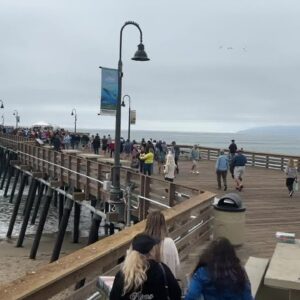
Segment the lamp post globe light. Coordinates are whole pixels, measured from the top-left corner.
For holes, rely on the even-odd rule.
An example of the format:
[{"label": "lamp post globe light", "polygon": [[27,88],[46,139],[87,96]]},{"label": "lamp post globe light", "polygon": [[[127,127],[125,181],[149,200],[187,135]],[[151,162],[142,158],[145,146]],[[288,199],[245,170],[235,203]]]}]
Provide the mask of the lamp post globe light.
[{"label": "lamp post globe light", "polygon": [[20,122],[20,118],[17,110],[14,110],[13,115],[15,116],[16,122],[16,129],[18,129],[18,123]]},{"label": "lamp post globe light", "polygon": [[131,118],[131,99],[129,95],[125,95],[124,94],[123,99],[121,106],[125,107],[125,98],[127,98],[129,103],[128,116],[128,139],[130,142],[130,134]]},{"label": "lamp post globe light", "polygon": [[[120,34],[119,50],[118,73],[118,95],[116,109],[116,114],[115,137],[115,146],[114,165],[112,175],[112,180],[111,197],[112,201],[116,202],[120,202],[121,198],[120,179],[120,142],[121,120],[121,109],[122,87],[123,68],[122,59],[122,37],[124,28],[128,25],[133,25],[139,30],[140,34],[140,42],[132,60],[139,61],[150,61],[144,49],[142,31],[138,24],[132,21],[128,21],[121,27]],[[124,219],[124,205],[116,205],[116,210],[119,215],[119,218]]]},{"label": "lamp post globe light", "polygon": [[74,116],[74,133],[76,133],[77,123],[77,113],[75,108],[73,108],[71,112],[71,116],[75,115]]}]

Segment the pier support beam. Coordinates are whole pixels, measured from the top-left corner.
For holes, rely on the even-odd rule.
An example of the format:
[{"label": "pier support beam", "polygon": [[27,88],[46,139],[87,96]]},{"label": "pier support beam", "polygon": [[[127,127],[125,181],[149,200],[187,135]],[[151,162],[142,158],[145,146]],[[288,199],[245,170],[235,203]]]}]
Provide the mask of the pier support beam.
[{"label": "pier support beam", "polygon": [[59,192],[58,207],[58,211],[59,225],[60,225],[63,214],[64,207],[65,201],[65,195],[64,195],[60,193]]},{"label": "pier support beam", "polygon": [[15,172],[15,176],[14,181],[11,192],[10,197],[9,203],[12,203],[13,201],[14,196],[16,187],[20,176],[19,176],[21,172],[19,169],[16,169]]},{"label": "pier support beam", "polygon": [[48,188],[47,191],[47,195],[45,201],[40,218],[37,230],[35,236],[33,244],[31,249],[30,256],[31,259],[35,259],[39,245],[42,234],[44,227],[44,226],[48,213],[52,198],[53,198],[53,190],[50,188]]},{"label": "pier support beam", "polygon": [[24,173],[22,174],[22,178],[16,201],[12,215],[10,220],[9,227],[7,233],[7,237],[10,238],[11,238],[12,233],[16,219],[18,212],[24,189],[26,181],[28,176]]},{"label": "pier support beam", "polygon": [[59,257],[64,237],[68,223],[70,215],[73,205],[73,200],[71,200],[67,198],[65,203],[63,216],[61,221],[59,230],[57,238],[55,244],[50,262],[56,261]]},{"label": "pier support beam", "polygon": [[31,221],[31,225],[34,225],[35,223],[35,222],[38,212],[43,195],[45,189],[45,185],[41,183],[40,183],[38,192],[38,196],[36,202],[34,210]]},{"label": "pier support beam", "polygon": [[34,178],[32,178],[32,184],[31,182],[32,188],[31,192],[28,196],[25,213],[22,225],[17,242],[16,247],[20,247],[22,246],[26,231],[31,212],[36,194],[37,189],[39,184],[38,180]]},{"label": "pier support beam", "polygon": [[[93,243],[98,241],[99,236],[98,235],[99,229],[102,219],[102,217],[97,214],[93,214],[91,223],[90,232],[89,230],[88,245],[89,245]],[[100,208],[100,200],[97,200],[97,202],[95,206],[95,208]]]},{"label": "pier support beam", "polygon": [[3,195],[6,199],[8,191],[11,180],[13,173],[13,166],[9,165],[8,168],[8,176],[4,192],[4,195]]},{"label": "pier support beam", "polygon": [[79,241],[79,235],[80,229],[79,231],[80,219],[81,209],[81,205],[75,202],[74,209],[74,220],[73,237],[73,243],[78,243]]},{"label": "pier support beam", "polygon": [[10,154],[8,150],[7,150],[5,154],[3,166],[4,169],[3,174],[2,180],[0,186],[1,191],[3,189],[6,178],[10,164],[9,162],[10,160]]}]

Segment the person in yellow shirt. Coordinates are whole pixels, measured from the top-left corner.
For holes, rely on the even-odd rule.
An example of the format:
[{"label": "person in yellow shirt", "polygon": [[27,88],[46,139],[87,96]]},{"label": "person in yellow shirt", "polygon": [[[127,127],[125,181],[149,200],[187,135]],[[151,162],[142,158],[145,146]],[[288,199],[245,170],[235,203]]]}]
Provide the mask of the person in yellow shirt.
[{"label": "person in yellow shirt", "polygon": [[144,154],[141,154],[139,159],[144,161],[144,170],[143,170],[145,175],[151,176],[153,169],[154,153],[152,148],[150,148],[147,150],[149,151]]}]

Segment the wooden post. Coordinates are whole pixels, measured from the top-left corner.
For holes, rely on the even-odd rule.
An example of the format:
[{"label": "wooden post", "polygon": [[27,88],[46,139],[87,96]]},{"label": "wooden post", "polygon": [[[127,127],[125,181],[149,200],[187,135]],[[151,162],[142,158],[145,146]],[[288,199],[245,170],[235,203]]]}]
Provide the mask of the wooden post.
[{"label": "wooden post", "polygon": [[4,192],[4,195],[2,196],[7,197],[7,195],[10,183],[13,173],[13,166],[11,165],[9,165],[8,176]]},{"label": "wooden post", "polygon": [[[9,167],[9,160],[10,154],[6,155],[5,153],[5,157],[4,170],[3,175],[0,187],[0,189],[3,189],[4,185],[4,181],[5,182]],[[8,154],[8,151],[7,152]]]},{"label": "wooden post", "polygon": [[36,202],[34,211],[32,217],[31,221],[31,225],[34,225],[35,223],[35,222],[38,212],[42,198],[45,187],[45,184],[40,183],[39,188],[37,200]]},{"label": "wooden post", "polygon": [[18,169],[16,169],[15,172],[15,176],[14,181],[11,192],[10,196],[10,200],[9,203],[12,203],[13,201],[14,196],[16,187],[20,176],[19,176],[21,171]]},{"label": "wooden post", "polygon": [[[98,241],[98,235],[99,229],[102,219],[103,218],[95,213],[94,212],[92,219],[91,225],[89,233],[88,241],[88,245],[89,245],[97,241]],[[98,208],[100,207],[100,201],[102,200],[97,199],[97,202],[95,207]]]},{"label": "wooden post", "polygon": [[37,179],[33,178],[32,181],[32,183],[33,187],[28,199],[25,213],[22,225],[17,242],[16,247],[20,247],[22,246],[26,231],[31,212],[36,194],[36,193],[39,183]]},{"label": "wooden post", "polygon": [[7,233],[7,237],[10,238],[12,238],[11,237],[15,222],[18,212],[24,189],[27,178],[27,176],[24,172],[22,175],[22,178],[16,201],[14,208],[14,210],[11,217],[9,227]]},{"label": "wooden post", "polygon": [[59,257],[64,237],[68,223],[70,215],[73,205],[73,201],[67,198],[65,205],[64,210],[63,216],[61,221],[59,231],[57,237],[52,254],[52,256],[50,262],[56,261]]},{"label": "wooden post", "polygon": [[253,152],[252,157],[252,166],[255,166],[255,154]]},{"label": "wooden post", "polygon": [[74,212],[74,220],[73,237],[73,243],[78,243],[79,241],[79,234],[80,230],[79,229],[80,219],[81,209],[81,205],[76,202],[75,201]]},{"label": "wooden post", "polygon": [[269,168],[269,155],[267,155],[266,158],[266,168]]},{"label": "wooden post", "polygon": [[59,200],[58,207],[58,215],[59,221],[58,228],[59,226],[60,225],[63,214],[64,207],[65,197],[63,194],[59,193],[59,197],[58,202]]},{"label": "wooden post", "polygon": [[[34,186],[34,181],[35,181],[33,177],[31,177],[31,181],[27,197],[24,205],[23,211],[23,215],[24,217],[27,207],[28,203],[32,193],[32,190]],[[29,177],[28,175],[27,177]]]},{"label": "wooden post", "polygon": [[38,226],[33,243],[30,254],[30,258],[33,259],[37,258],[36,257],[36,254],[38,249],[44,226],[48,213],[51,202],[53,195],[53,190],[49,187],[47,191],[47,195],[45,201],[44,207],[43,207],[39,222]]}]

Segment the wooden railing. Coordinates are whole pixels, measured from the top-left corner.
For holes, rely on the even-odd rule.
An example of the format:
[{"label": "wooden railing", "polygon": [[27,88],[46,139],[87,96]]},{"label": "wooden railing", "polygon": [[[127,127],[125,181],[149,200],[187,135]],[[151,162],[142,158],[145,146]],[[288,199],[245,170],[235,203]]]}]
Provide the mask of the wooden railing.
[{"label": "wooden railing", "polygon": [[[128,248],[133,237],[144,230],[145,220],[133,226],[126,229],[84,248],[62,258],[55,262],[48,265],[44,266],[33,273],[20,278],[0,288],[0,299],[4,300],[9,299],[47,299],[65,289],[84,278],[93,278],[107,272],[116,266],[124,256]],[[205,192],[201,194],[176,205],[173,207],[164,211],[165,216],[171,237],[177,240],[177,246],[181,259],[186,257],[195,244],[199,244],[199,242],[208,240],[211,233],[211,203],[212,199],[215,195],[209,192]]]},{"label": "wooden railing", "polygon": [[[247,165],[266,168],[283,170],[286,165],[289,158],[293,158],[298,165],[298,170],[300,167],[300,156],[283,154],[279,154],[260,152],[248,151],[244,150],[243,153],[247,158]],[[220,154],[220,148],[214,148],[208,147],[198,146],[202,159],[212,160],[216,160]],[[183,145],[179,145],[181,151],[182,157],[188,158],[191,150],[192,146]],[[229,154],[229,151],[225,149],[225,154]]]},{"label": "wooden railing", "polygon": [[[92,197],[99,199],[105,200],[110,194],[103,189],[103,183],[107,175],[111,173],[112,165],[101,162],[94,161],[55,151],[52,149],[33,145],[32,141],[28,142],[20,141],[14,137],[11,139],[7,136],[4,137],[0,135],[0,144],[11,148],[18,153],[19,164],[29,166],[32,172],[40,172],[48,175],[52,180],[56,180],[60,186],[72,186],[85,192],[85,199],[88,200]],[[169,206],[173,206],[177,202],[199,194],[201,191],[191,187],[175,184],[164,180],[143,175],[128,167],[122,167],[120,177],[121,187],[125,188],[130,183],[135,183],[135,188],[132,192],[133,203],[135,201],[138,207],[137,211],[132,214],[137,216],[140,220],[144,218],[148,209],[156,207],[155,203],[147,201],[147,197]]]}]

